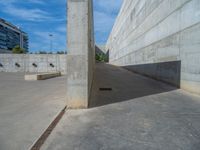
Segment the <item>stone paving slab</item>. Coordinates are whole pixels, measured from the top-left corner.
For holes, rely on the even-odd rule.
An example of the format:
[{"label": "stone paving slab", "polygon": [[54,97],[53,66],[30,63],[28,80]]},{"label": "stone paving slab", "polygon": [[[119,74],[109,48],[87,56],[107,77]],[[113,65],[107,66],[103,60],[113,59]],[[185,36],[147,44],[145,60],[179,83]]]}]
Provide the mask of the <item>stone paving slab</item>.
[{"label": "stone paving slab", "polygon": [[0,150],[27,150],[38,138],[49,125],[56,116],[64,107],[66,103],[66,77],[64,76],[47,80],[41,81],[36,81],[32,82],[24,80],[24,73],[0,73]]}]

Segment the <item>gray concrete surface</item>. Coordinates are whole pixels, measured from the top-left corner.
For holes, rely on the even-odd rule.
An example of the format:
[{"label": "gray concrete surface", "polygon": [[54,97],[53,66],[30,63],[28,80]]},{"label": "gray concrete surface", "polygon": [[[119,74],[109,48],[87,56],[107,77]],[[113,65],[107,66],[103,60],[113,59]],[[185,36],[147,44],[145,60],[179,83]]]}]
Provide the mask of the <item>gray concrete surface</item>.
[{"label": "gray concrete surface", "polygon": [[[100,63],[96,65],[96,67],[95,74],[89,106],[92,107],[96,107],[105,105],[113,103],[121,102],[132,99],[145,96],[162,93],[178,89],[176,87],[168,86],[162,82],[158,82],[152,79],[147,78],[137,74],[134,74],[122,68],[107,64]],[[112,88],[112,91],[99,91],[99,88]]]},{"label": "gray concrete surface", "polygon": [[66,103],[66,78],[65,76],[47,80],[41,81],[24,81],[24,73],[0,73],[0,150],[27,150],[38,138],[49,125],[60,111],[63,109]]},{"label": "gray concrete surface", "polygon": [[24,72],[28,73],[32,73],[57,72],[61,72],[62,74],[66,74],[66,67],[67,55],[51,54],[0,54],[0,72],[20,72],[24,73]]},{"label": "gray concrete surface", "polygon": [[[101,64],[97,64],[95,78],[93,89],[93,93],[90,105],[92,108],[85,110],[68,110],[65,114],[61,121],[44,144],[41,150],[200,150],[200,97],[174,88],[161,82],[141,76],[120,68],[109,65]],[[101,86],[106,87],[111,87],[113,91],[98,91]]]},{"label": "gray concrete surface", "polygon": [[5,49],[0,49],[0,54],[11,53],[12,53],[12,51],[4,50]]},{"label": "gray concrete surface", "polygon": [[68,32],[67,36],[68,44],[68,48],[67,71],[67,104],[69,108],[88,108],[88,101],[90,94],[93,77],[93,71],[95,60],[95,54],[94,37],[93,14],[93,0],[68,0],[67,3],[68,26],[67,24]]},{"label": "gray concrete surface", "polygon": [[50,79],[51,78],[60,77],[61,75],[61,73],[59,72],[55,72],[53,73],[47,73],[33,74],[25,74],[24,79],[28,81],[43,80]]},{"label": "gray concrete surface", "polygon": [[[130,66],[137,71],[139,71],[144,74],[165,80],[169,81],[170,83],[174,82],[174,75],[180,74],[180,87],[183,89],[200,94],[200,66],[198,65],[200,62],[200,0],[125,0],[123,4],[107,43],[106,47],[110,50],[110,63],[121,66]],[[168,62],[176,62],[180,61],[181,65],[180,72],[176,72],[176,66],[168,66],[168,65],[160,70],[159,63]]]},{"label": "gray concrete surface", "polygon": [[155,79],[158,80],[168,83],[172,85],[180,88],[181,76],[181,61],[169,61],[171,62],[153,63],[137,65],[132,65],[124,66],[124,68],[125,68],[133,72],[134,72],[150,77]]}]

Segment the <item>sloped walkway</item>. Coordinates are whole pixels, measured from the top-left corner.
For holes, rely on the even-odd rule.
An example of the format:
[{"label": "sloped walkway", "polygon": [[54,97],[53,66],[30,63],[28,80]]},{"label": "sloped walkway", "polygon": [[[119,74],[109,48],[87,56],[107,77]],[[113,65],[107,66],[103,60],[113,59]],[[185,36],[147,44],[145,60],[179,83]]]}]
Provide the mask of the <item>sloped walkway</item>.
[{"label": "sloped walkway", "polygon": [[[44,144],[41,150],[200,150],[200,97],[174,88],[170,86],[154,80],[143,77],[120,68],[105,64],[97,64],[96,69],[95,79],[93,87],[93,93],[91,96],[90,106],[91,108],[87,110],[68,110],[65,114],[61,121]],[[112,91],[100,91],[99,88],[108,88],[112,88]]]},{"label": "sloped walkway", "polygon": [[[162,93],[174,90],[176,90],[176,88],[165,84],[166,83],[159,82],[149,78],[136,74],[122,68],[107,64],[102,63],[98,63],[96,66],[96,71],[94,76],[94,80],[92,90],[91,99],[89,105],[91,107],[96,107],[105,105],[113,103],[121,102],[133,99],[150,95]],[[100,91],[99,88],[112,88],[112,90],[110,91]]]}]

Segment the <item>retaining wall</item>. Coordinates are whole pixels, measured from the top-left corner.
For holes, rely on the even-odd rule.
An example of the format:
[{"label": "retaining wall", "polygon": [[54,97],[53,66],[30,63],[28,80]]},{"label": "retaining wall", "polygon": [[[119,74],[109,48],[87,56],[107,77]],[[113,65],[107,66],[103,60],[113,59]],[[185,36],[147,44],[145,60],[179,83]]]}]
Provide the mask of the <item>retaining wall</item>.
[{"label": "retaining wall", "polygon": [[30,73],[47,72],[61,72],[62,74],[66,74],[66,63],[67,57],[66,55],[48,54],[0,54],[0,72],[21,72]]},{"label": "retaining wall", "polygon": [[129,0],[125,0],[123,5],[109,38],[106,47],[110,55],[110,63],[116,65],[125,67],[130,70],[150,76],[160,80],[166,81],[183,89],[200,94],[200,21],[200,0]]}]

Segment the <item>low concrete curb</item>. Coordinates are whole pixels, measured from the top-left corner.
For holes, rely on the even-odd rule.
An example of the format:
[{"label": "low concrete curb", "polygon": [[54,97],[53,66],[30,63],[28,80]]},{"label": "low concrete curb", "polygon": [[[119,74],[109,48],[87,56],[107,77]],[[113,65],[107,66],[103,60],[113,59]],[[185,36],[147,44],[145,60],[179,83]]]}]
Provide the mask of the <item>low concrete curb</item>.
[{"label": "low concrete curb", "polygon": [[25,80],[29,81],[42,80],[46,80],[47,79],[56,77],[61,76],[61,73],[59,72],[55,72],[57,73],[49,73],[37,74],[29,75],[25,75]]}]

